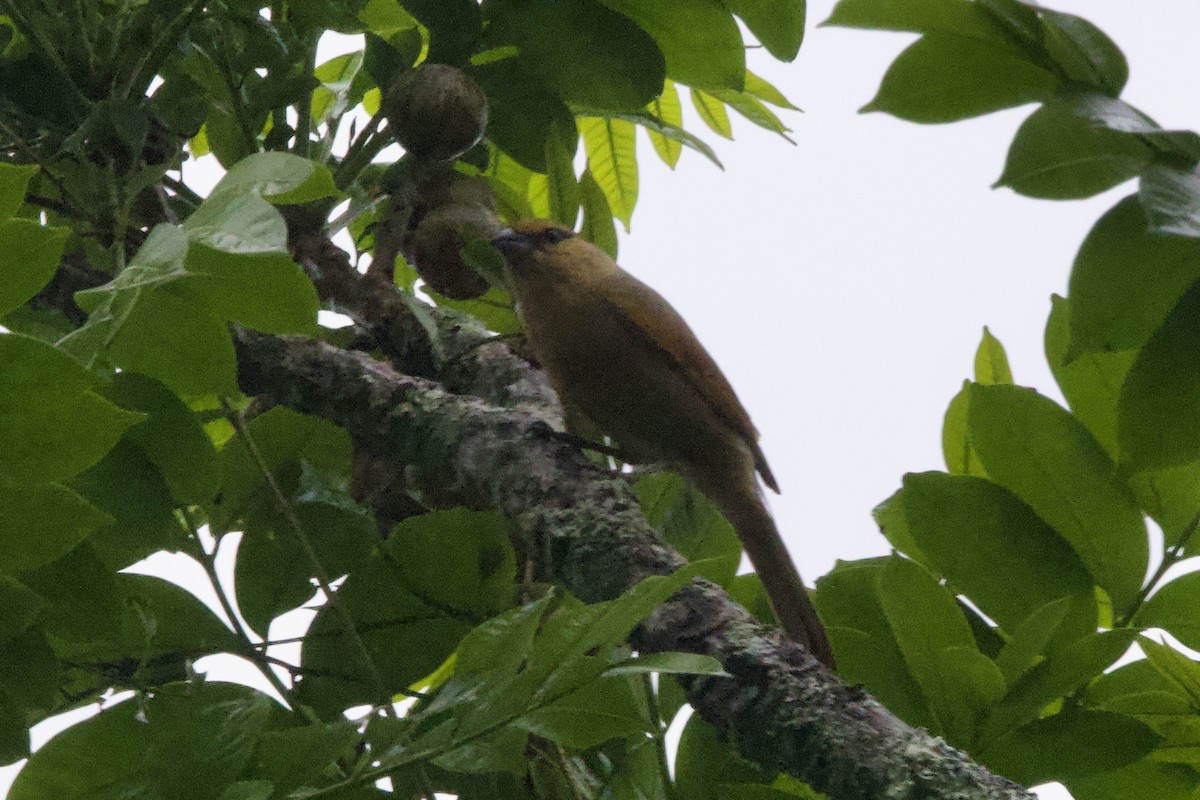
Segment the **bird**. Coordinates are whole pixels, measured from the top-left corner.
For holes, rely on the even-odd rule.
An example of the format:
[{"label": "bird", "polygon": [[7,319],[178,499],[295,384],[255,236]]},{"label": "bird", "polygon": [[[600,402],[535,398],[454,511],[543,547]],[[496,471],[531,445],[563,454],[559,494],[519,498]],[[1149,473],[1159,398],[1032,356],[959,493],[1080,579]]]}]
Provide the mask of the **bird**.
[{"label": "bird", "polygon": [[521,220],[500,232],[490,242],[505,257],[507,278],[523,322],[527,344],[568,411],[582,415],[616,443],[623,459],[631,463],[662,464],[688,478],[723,514],[732,525],[760,579],[783,631],[831,669],[836,664],[828,636],[768,509],[758,478],[776,494],[780,489],[758,442],[758,433],[726,377],[682,317],[659,293],[620,267],[607,253],[560,223],[547,220]]}]

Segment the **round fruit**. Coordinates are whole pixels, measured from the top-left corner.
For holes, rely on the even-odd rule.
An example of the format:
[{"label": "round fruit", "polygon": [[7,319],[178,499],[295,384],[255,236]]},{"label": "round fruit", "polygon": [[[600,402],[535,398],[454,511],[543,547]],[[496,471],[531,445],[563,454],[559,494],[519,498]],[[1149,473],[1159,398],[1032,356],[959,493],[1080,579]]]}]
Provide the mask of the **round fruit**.
[{"label": "round fruit", "polygon": [[483,138],[488,119],[487,97],[481,87],[461,70],[447,65],[427,63],[401,74],[384,97],[383,111],[397,140],[406,150],[420,157],[435,160],[451,160],[469,149]]},{"label": "round fruit", "polygon": [[473,205],[450,205],[431,210],[417,225],[406,256],[432,290],[453,299],[468,299],[480,296],[489,288],[488,281],[463,260],[462,249],[474,239],[488,241],[500,231],[501,225],[496,215],[488,209]]}]

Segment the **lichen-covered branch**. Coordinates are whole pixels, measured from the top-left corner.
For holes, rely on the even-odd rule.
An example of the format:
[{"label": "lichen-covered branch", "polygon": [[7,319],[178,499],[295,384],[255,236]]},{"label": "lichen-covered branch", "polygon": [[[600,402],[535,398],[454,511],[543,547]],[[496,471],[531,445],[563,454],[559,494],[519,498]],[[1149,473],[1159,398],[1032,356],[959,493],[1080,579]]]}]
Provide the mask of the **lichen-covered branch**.
[{"label": "lichen-covered branch", "polygon": [[[477,397],[452,393],[436,382],[401,374],[363,354],[343,351],[313,340],[265,335],[234,328],[242,390],[267,396],[300,412],[315,414],[343,427],[364,447],[401,465],[410,488],[428,505],[502,509],[512,520],[526,552],[547,554],[538,564],[545,576],[589,602],[613,598],[646,576],[673,572],[683,561],[650,530],[626,481],[598,467],[551,435],[545,421],[525,411],[496,407]],[[970,761],[966,755],[898,719],[860,689],[846,685],[799,648],[763,626],[713,584],[697,581],[663,606],[637,630],[635,645],[643,651],[690,651],[717,656],[734,679],[694,678],[683,681],[691,704],[748,756],[770,769],[784,770],[837,800],[942,798],[947,799],[1032,800],[1032,794]]]}]

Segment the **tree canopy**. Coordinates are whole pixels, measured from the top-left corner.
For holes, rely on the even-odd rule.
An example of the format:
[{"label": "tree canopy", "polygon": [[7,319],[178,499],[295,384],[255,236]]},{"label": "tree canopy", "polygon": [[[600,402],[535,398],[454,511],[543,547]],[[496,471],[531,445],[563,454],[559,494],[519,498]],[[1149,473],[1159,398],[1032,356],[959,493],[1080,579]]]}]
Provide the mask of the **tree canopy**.
[{"label": "tree canopy", "polygon": [[[1014,382],[1002,344],[985,330],[973,373],[945,411],[945,471],[909,474],[874,514],[892,555],[842,563],[818,580],[814,597],[839,659],[836,677],[776,633],[757,577],[737,574],[741,548],[727,521],[695,490],[671,473],[628,474],[562,436],[564,410],[519,342],[520,323],[488,238],[509,221],[552,217],[614,255],[638,199],[639,127],[655,155],[674,168],[685,148],[717,162],[704,138],[684,128],[683,93],[711,135],[729,136],[732,114],[786,137],[790,101],[745,66],[748,45],[790,62],[806,33],[804,0],[224,0],[0,1],[0,513],[0,761],[28,759],[9,795],[14,800],[127,797],[251,800],[383,796],[694,798],[1030,797],[1022,787],[1058,780],[1079,800],[1192,797],[1200,785],[1200,757],[1190,737],[1200,718],[1200,579],[1174,568],[1200,548],[1200,135],[1164,128],[1120,98],[1129,69],[1116,42],[1085,19],[1016,0],[841,0],[826,24],[916,33],[865,107],[917,123],[947,123],[1022,105],[1035,106],[1014,137],[999,184],[1031,198],[1077,200],[1136,179],[1138,188],[1095,222],[1045,325],[1046,356],[1067,406]],[[166,580],[125,570],[161,550],[188,555],[208,576],[216,607]],[[244,657],[276,694],[199,675],[193,663],[217,652]],[[29,727],[69,711],[105,706],[30,754]],[[225,174],[205,197],[188,183],[192,160],[213,155]],[[330,31],[361,37],[361,49],[318,64],[318,42]],[[665,732],[687,705],[694,709],[671,759]],[[281,619],[304,607],[312,622],[285,636]]]}]

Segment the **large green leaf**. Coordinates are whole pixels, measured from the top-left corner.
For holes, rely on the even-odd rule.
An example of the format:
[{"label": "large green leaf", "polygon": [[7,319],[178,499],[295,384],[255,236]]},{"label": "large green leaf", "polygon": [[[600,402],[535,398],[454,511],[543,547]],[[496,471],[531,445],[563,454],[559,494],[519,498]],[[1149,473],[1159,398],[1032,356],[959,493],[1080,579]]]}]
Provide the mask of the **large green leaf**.
[{"label": "large green leaf", "polygon": [[879,577],[890,559],[870,559],[856,562],[840,562],[833,571],[817,580],[814,602],[826,626],[838,660],[838,674],[849,683],[862,685],[891,710],[910,724],[938,731],[938,723],[920,686],[909,670],[880,600]]},{"label": "large green leaf", "polygon": [[127,435],[158,467],[177,501],[188,505],[209,501],[216,491],[220,480],[215,450],[210,439],[190,409],[161,383],[143,375],[126,371],[117,375],[106,391],[107,397],[122,407],[148,415],[145,420],[132,428]]},{"label": "large green leaf", "polygon": [[545,172],[547,165],[545,160],[547,145],[553,130],[567,131],[575,127],[574,117],[563,101],[548,84],[532,72],[521,59],[505,59],[469,68],[469,73],[485,91],[489,100],[488,139],[513,159],[529,170]]},{"label": "large green leaf", "polygon": [[36,294],[53,276],[58,266],[69,231],[66,227],[45,226],[31,220],[21,219],[0,219],[0,240],[4,245],[0,250],[0,315],[20,306]]},{"label": "large green leaf", "polygon": [[1075,260],[1069,283],[1070,321],[1070,343],[1063,361],[1068,363],[1083,354],[1116,352],[1141,348],[1176,305],[1185,292],[1200,276],[1200,241],[1187,237],[1154,234],[1148,230],[1146,213],[1136,197],[1127,197],[1102,217],[1090,231]]},{"label": "large green leaf", "polygon": [[634,111],[642,108],[660,93],[666,74],[666,65],[663,55],[649,34],[628,18],[609,9],[594,0],[504,0],[489,4],[490,21],[485,37],[485,47],[516,46],[519,51],[519,59],[555,90],[565,102],[599,111]]},{"label": "large green leaf", "polygon": [[986,14],[981,5],[960,0],[908,0],[902,4],[888,0],[840,0],[827,20],[821,24],[849,27],[927,33],[933,31],[992,40],[1000,40],[998,25]]},{"label": "large green leaf", "polygon": [[254,742],[273,715],[282,712],[272,700],[247,687],[231,684],[200,684],[165,687],[148,700],[127,701],[57,735],[34,755],[18,776],[9,795],[13,800],[74,799],[127,796],[143,793],[186,800],[213,800],[244,771],[252,759]]},{"label": "large green leaf", "polygon": [[1022,58],[1004,46],[964,36],[934,32],[927,34],[903,52],[890,66],[874,99],[864,107],[862,111],[882,111],[913,122],[929,123],[950,122],[1050,98],[1057,85],[1053,74]]},{"label": "large green leaf", "polygon": [[1038,9],[1038,15],[1042,23],[1043,36],[1042,44],[1047,54],[1062,70],[1070,81],[1087,85],[1114,97],[1120,94],[1128,78],[1128,66],[1124,55],[1113,41],[1095,25],[1081,17],[1047,9]]},{"label": "large green leaf", "polygon": [[5,163],[0,165],[0,218],[6,218],[15,215],[24,202],[29,181],[39,171],[39,167],[34,164],[21,165]]},{"label": "large green leaf", "polygon": [[120,409],[91,389],[98,386],[98,380],[81,365],[60,350],[38,340],[18,334],[0,334],[0,440],[6,443],[0,451],[0,481],[29,485],[48,483],[67,479],[94,464],[115,445],[125,431],[142,420],[144,415]]},{"label": "large green leaf", "polygon": [[[647,111],[659,120],[679,128],[683,124],[682,109],[677,88],[673,81],[665,81],[663,93],[648,106]],[[682,152],[682,144],[657,131],[647,128],[648,135],[655,150],[663,161],[673,170]]]},{"label": "large green leaf", "polygon": [[491,615],[507,609],[511,604],[515,589],[516,563],[509,537],[509,524],[503,516],[492,513],[474,512],[461,509],[432,512],[411,517],[397,524],[389,535],[385,551],[400,568],[405,584],[416,594],[440,607]]},{"label": "large green leaf", "polygon": [[37,568],[55,561],[101,527],[111,522],[112,518],[72,490],[59,484],[31,486],[16,486],[0,482],[0,573],[8,573]]},{"label": "large green leaf", "polygon": [[878,592],[881,605],[907,665],[940,722],[943,734],[953,745],[964,746],[972,742],[982,720],[1004,691],[1005,682],[998,668],[977,650],[973,635],[952,595],[919,565],[906,559],[893,556],[878,576]]},{"label": "large green leaf", "polygon": [[1063,629],[1063,636],[1068,639],[1094,629],[1097,620],[1091,578],[1083,562],[1070,546],[1021,500],[1002,487],[981,478],[932,472],[905,476],[903,491],[894,499],[903,511],[909,533],[926,562],[1011,635],[1034,611],[1063,597],[1072,599],[1072,622]]},{"label": "large green leaf", "polygon": [[1196,282],[1183,296],[1138,354],[1123,386],[1118,409],[1118,432],[1123,462],[1135,471],[1174,466],[1200,460],[1200,371],[1197,355],[1200,342],[1200,281]]},{"label": "large green leaf", "polygon": [[744,22],[753,34],[774,57],[783,61],[792,61],[797,55],[804,36],[806,15],[806,0],[721,0],[725,5]]},{"label": "large green leaf", "polygon": [[666,61],[667,76],[687,85],[705,89],[728,89],[739,90],[744,86],[745,58],[741,35],[736,22],[720,0],[659,0],[651,4],[634,0],[600,0],[608,7],[632,19],[655,40]]},{"label": "large green leaf", "polygon": [[603,191],[616,218],[621,220],[628,232],[638,193],[638,170],[636,156],[635,130],[632,123],[619,119],[595,117],[583,117],[578,120],[588,159],[588,168]]},{"label": "large green leaf", "polygon": [[977,754],[981,762],[1013,780],[1030,786],[1052,781],[1062,781],[1094,775],[1127,766],[1152,752],[1161,739],[1151,728],[1130,716],[1109,712],[1069,707],[1056,714],[1031,722],[990,743]]},{"label": "large green leaf", "polygon": [[1010,689],[994,710],[985,727],[982,742],[992,741],[1038,718],[1043,709],[1064,696],[1086,685],[1126,652],[1137,635],[1137,631],[1122,629],[1089,635],[1075,640],[1026,672]]},{"label": "large green leaf", "polygon": [[1083,800],[1128,800],[1132,798],[1152,798],[1156,800],[1193,800],[1196,791],[1200,786],[1200,777],[1195,770],[1179,764],[1163,764],[1147,759],[1126,767],[1085,777],[1068,779],[1067,785],[1073,797]]},{"label": "large green leaf", "polygon": [[1148,560],[1148,539],[1141,512],[1119,477],[1113,461],[1082,424],[1052,401],[1026,388],[1011,386],[988,386],[972,385],[968,427],[971,443],[991,479],[1012,491],[1073,546],[1094,578],[1111,596],[1117,609],[1122,611],[1140,590]]},{"label": "large green leaf", "polygon": [[1138,175],[1149,164],[1152,152],[1134,136],[1098,126],[1076,114],[1070,103],[1049,102],[1029,116],[1018,131],[1010,147],[1004,170],[997,183],[1027,196],[1051,199],[1076,199],[1098,194]]}]

